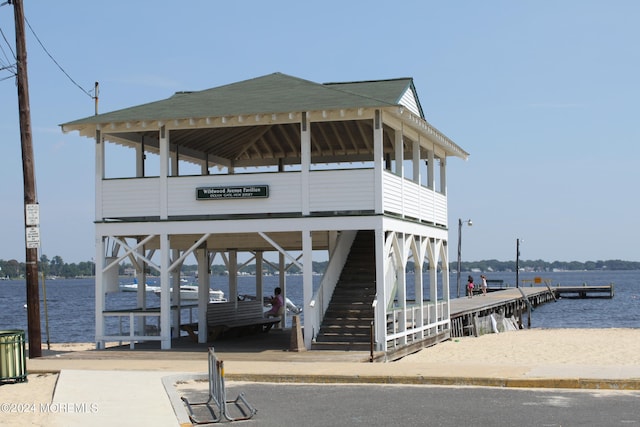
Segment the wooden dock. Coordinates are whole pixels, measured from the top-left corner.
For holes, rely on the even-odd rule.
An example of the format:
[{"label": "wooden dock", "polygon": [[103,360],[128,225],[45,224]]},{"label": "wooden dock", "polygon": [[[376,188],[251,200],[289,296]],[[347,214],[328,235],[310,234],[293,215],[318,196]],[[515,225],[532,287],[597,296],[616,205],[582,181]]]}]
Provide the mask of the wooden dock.
[{"label": "wooden dock", "polygon": [[[473,298],[463,297],[450,300],[451,336],[456,337],[474,335],[476,336],[491,330],[492,326],[490,322],[501,321],[505,319],[515,318],[519,328],[531,325],[531,311],[539,305],[552,301],[556,301],[558,297],[573,298],[612,298],[614,294],[613,284],[598,286],[551,286],[546,285],[540,286],[527,286],[516,288],[512,287],[495,289],[491,289],[486,295],[474,294]],[[489,317],[493,315],[493,320]]]},{"label": "wooden dock", "polygon": [[613,298],[614,294],[614,287],[612,283],[608,285],[596,286],[581,285],[583,286],[559,286],[550,288],[560,297],[573,298]]}]

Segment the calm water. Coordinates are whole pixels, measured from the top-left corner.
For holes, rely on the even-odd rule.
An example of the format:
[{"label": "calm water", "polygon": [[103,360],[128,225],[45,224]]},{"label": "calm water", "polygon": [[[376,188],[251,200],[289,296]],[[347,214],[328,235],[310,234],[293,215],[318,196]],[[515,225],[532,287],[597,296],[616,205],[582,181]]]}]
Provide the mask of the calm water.
[{"label": "calm water", "polygon": [[[594,271],[590,272],[520,273],[520,279],[532,279],[536,276],[551,280],[552,285],[581,285],[585,283],[592,285],[615,284],[615,297],[611,299],[563,299],[540,306],[532,314],[532,326],[538,328],[640,328],[640,271]],[[93,342],[95,329],[95,296],[93,279],[46,280],[46,288],[49,334],[49,342]],[[27,331],[25,281],[0,281],[0,330],[19,329]],[[120,292],[108,295],[107,308],[135,308],[136,293]],[[287,276],[287,295],[296,305],[302,305],[302,276]],[[255,294],[255,277],[239,277],[238,294]],[[513,286],[515,282],[515,273],[486,273],[488,279],[503,280]],[[228,292],[227,277],[212,277],[210,287]],[[278,281],[278,277],[268,276],[264,279],[265,294],[271,294]],[[47,341],[44,303],[41,304],[43,342]],[[159,297],[150,292],[147,297],[150,305],[159,305]],[[456,295],[456,275],[452,274],[450,279],[452,298]],[[480,273],[471,273],[478,283]],[[464,286],[468,272],[461,275]],[[41,284],[40,297],[44,300],[44,291]],[[320,276],[314,276],[315,283],[320,280]]]}]

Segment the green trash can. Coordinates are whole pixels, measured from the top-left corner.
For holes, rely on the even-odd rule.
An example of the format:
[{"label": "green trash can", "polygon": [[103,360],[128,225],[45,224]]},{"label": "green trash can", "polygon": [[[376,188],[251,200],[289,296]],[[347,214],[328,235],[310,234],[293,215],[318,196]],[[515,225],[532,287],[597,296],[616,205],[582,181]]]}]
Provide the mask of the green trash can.
[{"label": "green trash can", "polygon": [[25,349],[25,332],[22,330],[4,330],[0,332],[0,381],[5,381],[12,380],[16,382],[23,382],[27,380]]}]

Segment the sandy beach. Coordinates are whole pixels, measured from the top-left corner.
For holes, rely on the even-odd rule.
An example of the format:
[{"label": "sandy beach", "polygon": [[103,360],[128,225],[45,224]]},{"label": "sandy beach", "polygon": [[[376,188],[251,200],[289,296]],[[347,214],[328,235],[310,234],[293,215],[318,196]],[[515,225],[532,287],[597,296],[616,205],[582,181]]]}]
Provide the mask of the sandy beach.
[{"label": "sandy beach", "polygon": [[[431,366],[453,365],[458,366],[476,366],[488,376],[495,368],[509,366],[527,366],[532,368],[550,366],[565,366],[568,371],[589,373],[600,368],[604,370],[614,367],[640,366],[640,329],[534,329],[472,337],[457,338],[420,351],[397,362],[398,368],[418,372]],[[0,401],[3,421],[15,426],[42,426],[49,425],[47,412],[39,410],[40,405],[50,403],[54,393],[57,377],[57,373],[29,374],[27,383],[0,384]],[[43,356],[53,356],[67,352],[86,351],[94,348],[94,344],[52,344],[49,351],[43,345]],[[393,370],[393,364],[387,364],[384,370]]]},{"label": "sandy beach", "polygon": [[471,337],[457,338],[426,349],[405,358],[398,363],[450,363],[455,364],[484,363],[488,365],[526,365],[535,366],[552,364],[556,365],[625,366],[640,365],[640,329],[531,329],[504,333],[483,335],[477,338]]}]

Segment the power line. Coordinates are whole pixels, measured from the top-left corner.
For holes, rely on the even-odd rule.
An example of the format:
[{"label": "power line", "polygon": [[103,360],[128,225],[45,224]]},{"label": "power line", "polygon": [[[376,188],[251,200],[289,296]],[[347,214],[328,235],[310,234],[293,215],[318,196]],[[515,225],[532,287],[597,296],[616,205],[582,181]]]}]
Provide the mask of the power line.
[{"label": "power line", "polygon": [[94,97],[90,92],[86,90],[77,83],[62,67],[49,52],[36,34],[27,18],[25,16],[25,20],[30,30],[44,51],[56,65],[66,76],[68,79],[84,93],[93,99]]},{"label": "power line", "polygon": [[[0,49],[3,55],[7,62],[6,64],[0,60],[0,64],[4,67],[1,69],[11,69],[13,72],[13,74],[17,74],[16,63],[11,64],[11,60],[8,56],[2,44],[0,44]],[[0,33],[5,42],[11,51],[12,60],[16,60],[16,56],[11,47],[11,46],[6,37],[3,30],[0,27]]]}]

